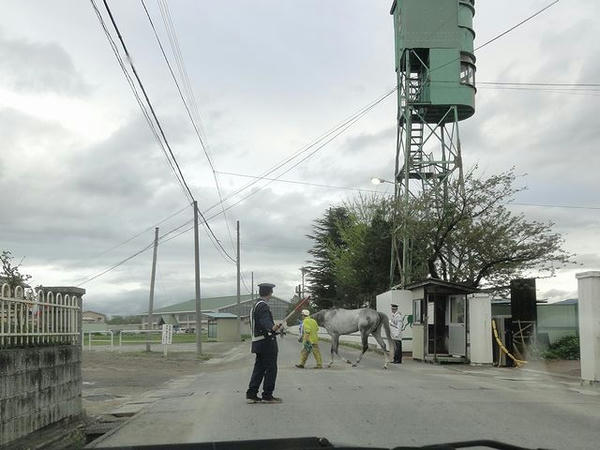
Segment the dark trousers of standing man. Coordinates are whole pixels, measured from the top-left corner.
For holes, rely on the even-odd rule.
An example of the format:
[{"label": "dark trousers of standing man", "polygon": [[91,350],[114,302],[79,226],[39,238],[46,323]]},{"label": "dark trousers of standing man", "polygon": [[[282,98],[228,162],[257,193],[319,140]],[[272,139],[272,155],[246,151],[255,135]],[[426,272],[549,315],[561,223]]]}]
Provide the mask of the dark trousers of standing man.
[{"label": "dark trousers of standing man", "polygon": [[277,373],[277,352],[261,352],[256,354],[256,358],[247,393],[251,395],[257,395],[262,382],[263,384],[263,396],[271,396],[275,388],[275,385]]},{"label": "dark trousers of standing man", "polygon": [[394,359],[393,363],[402,363],[402,341],[400,340],[393,340],[394,344],[395,344]]}]

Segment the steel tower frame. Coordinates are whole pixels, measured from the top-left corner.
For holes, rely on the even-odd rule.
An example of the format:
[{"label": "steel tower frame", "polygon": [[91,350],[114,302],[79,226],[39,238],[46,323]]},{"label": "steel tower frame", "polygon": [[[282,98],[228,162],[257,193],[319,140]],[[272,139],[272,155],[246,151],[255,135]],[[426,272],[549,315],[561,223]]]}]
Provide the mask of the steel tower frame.
[{"label": "steel tower frame", "polygon": [[[400,204],[406,212],[411,198],[416,198],[419,192],[431,190],[439,197],[442,206],[446,206],[448,199],[448,183],[456,174],[464,190],[464,185],[459,128],[458,105],[445,106],[440,112],[440,105],[433,105],[423,100],[425,88],[429,85],[431,68],[422,60],[414,49],[404,49],[400,60],[401,64],[397,72],[398,99],[396,151],[394,181],[395,186],[390,273],[390,287],[396,286],[395,276],[396,267],[400,267],[400,286],[403,288],[411,282],[411,239],[408,231],[406,214],[401,221],[398,212]],[[433,123],[427,113],[434,109],[441,118]]]}]

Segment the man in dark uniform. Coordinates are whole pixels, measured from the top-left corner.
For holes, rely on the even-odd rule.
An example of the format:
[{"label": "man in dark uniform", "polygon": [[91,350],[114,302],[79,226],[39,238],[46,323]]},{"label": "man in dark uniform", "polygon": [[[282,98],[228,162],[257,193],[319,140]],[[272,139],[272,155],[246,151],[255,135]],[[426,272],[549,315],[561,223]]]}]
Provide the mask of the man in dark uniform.
[{"label": "man in dark uniform", "polygon": [[[281,399],[273,396],[277,372],[277,360],[278,348],[276,340],[276,333],[282,324],[275,324],[272,315],[268,302],[272,295],[275,285],[270,283],[262,283],[258,285],[260,298],[253,307],[250,313],[250,322],[252,334],[252,353],[256,353],[256,358],[246,397],[248,403],[264,402],[269,403],[280,403]],[[261,383],[263,383],[263,389],[262,398],[257,396]]]}]

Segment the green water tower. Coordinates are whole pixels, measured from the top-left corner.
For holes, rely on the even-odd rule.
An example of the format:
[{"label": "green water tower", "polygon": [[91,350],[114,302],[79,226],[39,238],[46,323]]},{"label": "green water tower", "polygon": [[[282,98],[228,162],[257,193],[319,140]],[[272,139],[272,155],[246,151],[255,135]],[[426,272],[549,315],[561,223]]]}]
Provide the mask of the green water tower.
[{"label": "green water tower", "polygon": [[395,0],[391,12],[394,17],[396,68],[400,78],[408,72],[411,78],[420,82],[418,87],[415,82],[413,88],[419,88],[419,95],[417,99],[426,108],[425,117],[429,123],[437,123],[447,111],[450,106],[458,106],[458,120],[463,120],[473,115],[475,108],[475,69],[473,17],[475,13],[474,0]]},{"label": "green water tower", "polygon": [[[429,189],[440,195],[440,206],[446,201],[448,183],[455,177],[462,183],[462,163],[460,137],[458,123],[472,116],[475,111],[475,96],[476,92],[473,18],[475,14],[475,0],[394,0],[391,10],[394,21],[395,59],[398,94],[398,133],[395,170],[396,200],[398,209],[408,210],[409,199],[423,190]],[[411,282],[410,237],[404,224],[395,222],[390,271],[390,285],[395,286],[399,273],[401,286]]]}]

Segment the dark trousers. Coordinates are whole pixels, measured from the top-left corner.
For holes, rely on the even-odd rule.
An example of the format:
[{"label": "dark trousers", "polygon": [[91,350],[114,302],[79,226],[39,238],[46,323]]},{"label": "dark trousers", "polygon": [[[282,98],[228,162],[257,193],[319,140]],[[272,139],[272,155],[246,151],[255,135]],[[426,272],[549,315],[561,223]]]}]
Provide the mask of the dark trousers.
[{"label": "dark trousers", "polygon": [[275,384],[277,375],[277,352],[262,352],[260,353],[256,353],[256,358],[252,374],[247,392],[250,395],[257,395],[262,382],[263,384],[263,396],[271,396],[275,388]]},{"label": "dark trousers", "polygon": [[394,356],[394,362],[399,363],[403,362],[402,361],[402,341],[400,340],[394,340],[395,347]]}]

